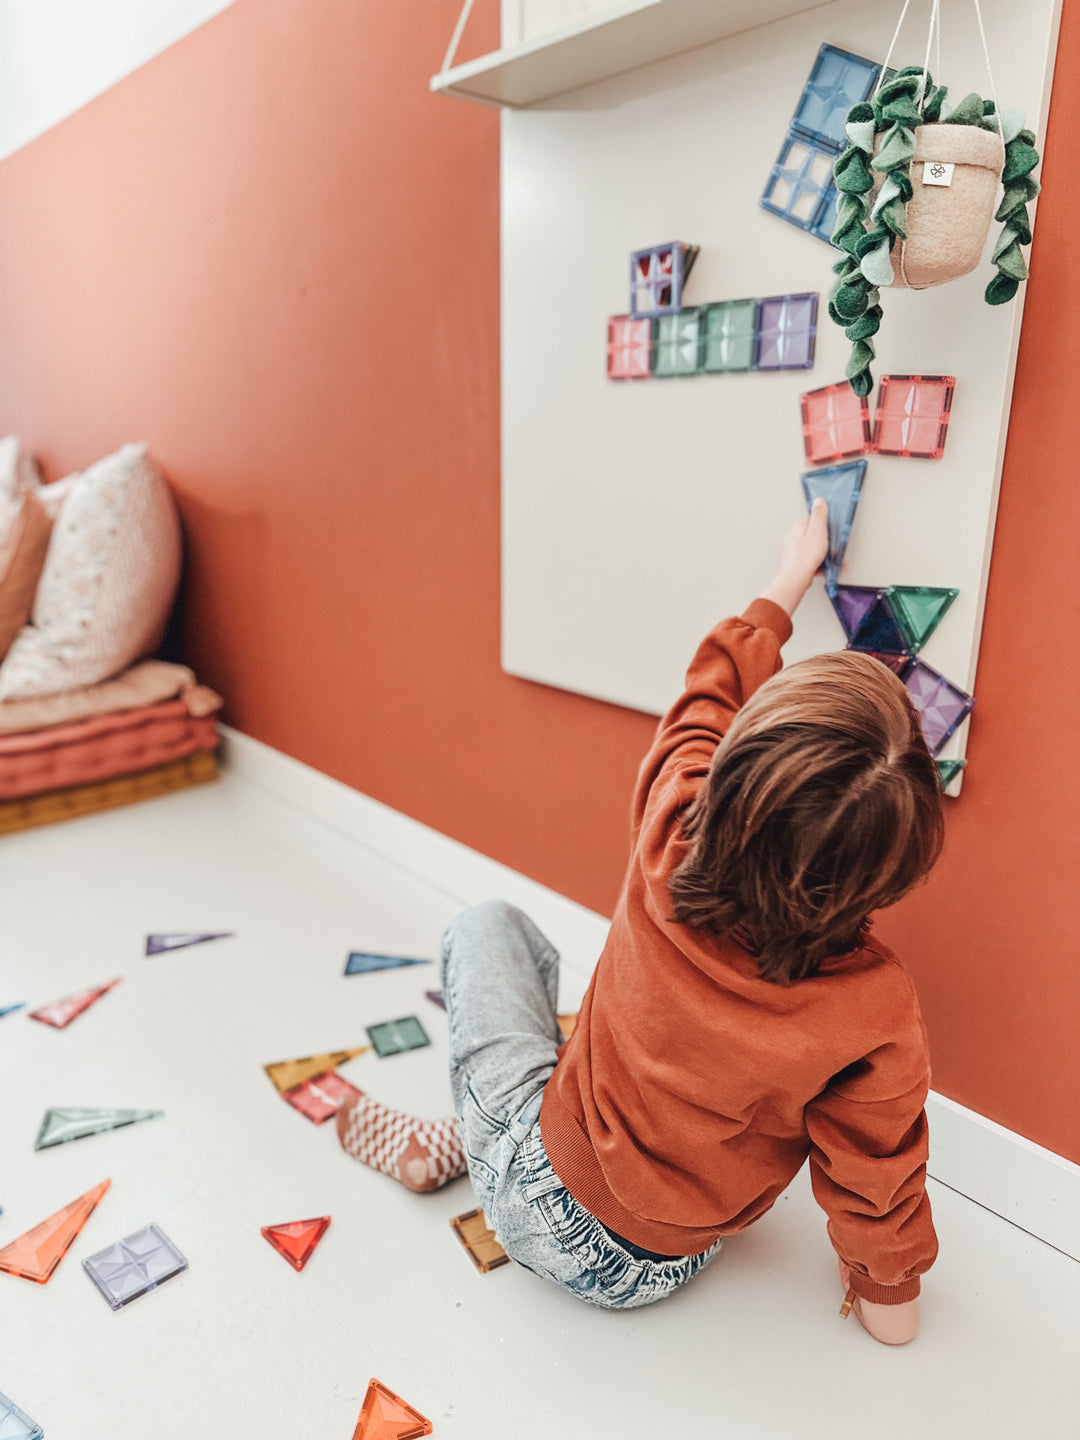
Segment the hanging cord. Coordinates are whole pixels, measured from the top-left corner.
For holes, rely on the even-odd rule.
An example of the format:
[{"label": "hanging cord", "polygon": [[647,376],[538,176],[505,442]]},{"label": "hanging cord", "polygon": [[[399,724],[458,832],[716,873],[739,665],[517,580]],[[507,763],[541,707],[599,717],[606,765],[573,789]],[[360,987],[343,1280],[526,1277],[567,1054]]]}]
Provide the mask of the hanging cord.
[{"label": "hanging cord", "polygon": [[974,7],[978,25],[990,87],[991,97],[994,104],[994,117],[1004,152],[1005,144],[1002,120],[990,59],[988,46],[981,9],[980,0],[974,0]]},{"label": "hanging cord", "polygon": [[871,99],[875,99],[882,86],[902,27],[910,6],[911,0],[904,0],[903,6],[883,63],[880,70],[878,80]]},{"label": "hanging cord", "polygon": [[439,74],[444,76],[451,67],[465,27],[473,8],[474,0],[465,0],[452,33],[448,47]]},{"label": "hanging cord", "polygon": [[916,103],[920,108],[926,95],[929,72],[929,63],[932,44],[936,32],[938,36],[938,58],[937,67],[940,82],[940,0],[933,0],[928,28],[923,70]]}]

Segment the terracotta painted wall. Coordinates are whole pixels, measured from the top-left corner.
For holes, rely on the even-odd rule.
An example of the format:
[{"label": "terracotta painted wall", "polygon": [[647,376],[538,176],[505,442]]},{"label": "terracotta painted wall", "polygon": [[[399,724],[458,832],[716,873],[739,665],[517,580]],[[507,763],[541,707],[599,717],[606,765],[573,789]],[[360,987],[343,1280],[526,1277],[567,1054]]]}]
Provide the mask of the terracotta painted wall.
[{"label": "terracotta painted wall", "polygon": [[[603,911],[611,908],[624,867],[628,790],[654,725],[650,718],[504,676],[499,669],[498,128],[494,112],[427,96],[427,76],[438,64],[459,0],[420,0],[406,8],[361,0],[241,0],[0,168],[0,431],[16,430],[59,476],[135,436],[150,440],[180,494],[190,547],[184,630],[187,657],[228,697],[228,719],[245,731]],[[1080,750],[1073,733],[1080,697],[1075,648],[1080,511],[1071,458],[1080,440],[1080,280],[1071,245],[1080,202],[1068,181],[1067,142],[1080,120],[1080,10],[1066,10],[1039,222],[991,584],[968,784],[951,811],[949,852],[931,883],[882,925],[915,970],[931,1029],[938,1089],[1080,1162]]]}]

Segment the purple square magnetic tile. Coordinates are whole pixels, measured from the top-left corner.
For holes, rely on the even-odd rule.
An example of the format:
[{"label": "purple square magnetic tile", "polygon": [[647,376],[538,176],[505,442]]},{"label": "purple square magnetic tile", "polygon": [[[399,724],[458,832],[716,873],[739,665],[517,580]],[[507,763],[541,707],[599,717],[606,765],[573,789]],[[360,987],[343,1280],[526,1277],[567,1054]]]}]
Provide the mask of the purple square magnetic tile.
[{"label": "purple square magnetic tile", "polygon": [[83,1261],[84,1269],[113,1310],[117,1310],[188,1268],[188,1261],[157,1225],[152,1223]]},{"label": "purple square magnetic tile", "polygon": [[924,737],[931,754],[937,754],[972,709],[975,700],[921,660],[915,660],[902,677],[919,715]]},{"label": "purple square magnetic tile", "polygon": [[816,293],[798,295],[770,297],[759,300],[757,312],[754,370],[811,369],[814,362],[818,297]]}]

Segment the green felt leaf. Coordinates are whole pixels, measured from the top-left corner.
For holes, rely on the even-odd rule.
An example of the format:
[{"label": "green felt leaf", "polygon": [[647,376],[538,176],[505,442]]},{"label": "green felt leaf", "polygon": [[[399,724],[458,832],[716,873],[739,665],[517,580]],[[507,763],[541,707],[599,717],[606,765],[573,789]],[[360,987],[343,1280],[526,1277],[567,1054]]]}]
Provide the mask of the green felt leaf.
[{"label": "green felt leaf", "polygon": [[1015,231],[1021,245],[1030,245],[1032,238],[1029,217],[1026,208],[1021,208],[1009,219],[1009,228]]},{"label": "green felt leaf", "polygon": [[853,344],[851,354],[845,372],[846,378],[851,380],[861,373],[867,371],[872,361],[875,357],[875,348],[870,340],[860,340]]},{"label": "green felt leaf", "polygon": [[834,181],[838,189],[843,193],[863,194],[873,188],[873,178],[868,168],[863,152],[857,148],[851,147],[839,156],[834,165]]},{"label": "green felt leaf", "polygon": [[912,96],[905,95],[882,105],[883,118],[887,121],[913,127],[919,124],[922,120],[922,115]]},{"label": "green felt leaf", "polygon": [[891,233],[886,227],[879,225],[863,233],[856,246],[855,253],[860,260],[871,251],[876,249],[883,243],[891,246]]},{"label": "green felt leaf", "polygon": [[867,398],[873,388],[873,378],[870,371],[868,367],[852,376],[848,375],[853,392],[860,398]]},{"label": "green felt leaf", "polygon": [[860,268],[864,277],[874,286],[890,286],[893,282],[894,278],[889,245],[884,242],[862,257]]},{"label": "green felt leaf", "polygon": [[948,91],[946,86],[940,85],[930,90],[923,105],[923,123],[937,123],[940,119],[941,114]]},{"label": "green felt leaf", "polygon": [[1024,127],[1025,116],[1024,111],[1018,108],[1001,111],[1000,118],[1002,135],[1006,145],[1019,136]]},{"label": "green felt leaf", "polygon": [[983,102],[980,96],[973,92],[965,96],[949,114],[944,117],[945,123],[954,124],[979,124],[983,117]]},{"label": "green felt leaf", "polygon": [[1005,166],[1002,175],[1002,183],[1007,186],[1017,179],[1026,176],[1038,164],[1039,158],[1038,152],[1030,145],[1019,138],[1007,146]]},{"label": "green felt leaf", "polygon": [[1022,129],[1017,138],[1030,146],[1034,147],[1036,143],[1036,137],[1034,132],[1029,129]]},{"label": "green felt leaf", "polygon": [[908,164],[914,153],[915,145],[913,132],[901,125],[895,124],[887,134],[881,149],[872,161],[872,167],[880,172],[886,172],[899,165]]},{"label": "green felt leaf", "polygon": [[1011,222],[1003,227],[991,255],[991,262],[996,264],[1000,256],[1019,238]]},{"label": "green felt leaf", "polygon": [[[903,201],[897,197],[884,206],[879,213],[879,217],[882,223],[892,231],[894,235],[902,239],[907,239],[906,220],[906,208]],[[867,273],[864,264],[863,273]]]},{"label": "green felt leaf", "polygon": [[866,288],[852,284],[845,284],[838,287],[833,296],[833,303],[837,312],[848,324],[864,313],[867,307]]},{"label": "green felt leaf", "polygon": [[1012,244],[1003,252],[995,257],[995,262],[1000,273],[1019,282],[1025,280],[1028,275],[1028,269],[1019,243],[1014,239]]},{"label": "green felt leaf", "polygon": [[870,338],[879,330],[883,314],[880,306],[875,305],[869,307],[866,312],[853,323],[845,327],[846,337],[852,342]]},{"label": "green felt leaf", "polygon": [[849,193],[840,193],[837,210],[837,220],[838,228],[845,227],[854,222],[861,223],[865,214],[865,205],[860,197]]},{"label": "green felt leaf", "polygon": [[997,273],[989,283],[985,292],[986,302],[992,305],[1002,304],[1011,300],[1015,295],[1019,287],[1019,283],[1015,278]]},{"label": "green felt leaf", "polygon": [[909,67],[898,72],[893,78],[882,85],[876,96],[877,103],[882,109],[905,98],[913,99],[919,90],[922,78],[922,70],[916,67]]},{"label": "green felt leaf", "polygon": [[1026,189],[1020,182],[1006,187],[1003,196],[995,215],[995,219],[1007,222],[1016,211],[1025,207],[1028,199]]},{"label": "green felt leaf", "polygon": [[872,153],[876,131],[876,124],[873,116],[866,121],[853,121],[849,119],[845,126],[845,132],[850,144],[867,154]]}]

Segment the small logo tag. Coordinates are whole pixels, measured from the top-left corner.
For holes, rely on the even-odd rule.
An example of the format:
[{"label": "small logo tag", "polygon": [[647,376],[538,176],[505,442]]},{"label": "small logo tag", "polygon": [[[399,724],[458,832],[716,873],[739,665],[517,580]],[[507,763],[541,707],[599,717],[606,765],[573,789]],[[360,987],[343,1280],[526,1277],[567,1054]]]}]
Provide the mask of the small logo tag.
[{"label": "small logo tag", "polygon": [[923,163],[922,178],[923,185],[928,185],[948,187],[952,185],[954,167],[953,163],[927,161]]}]

